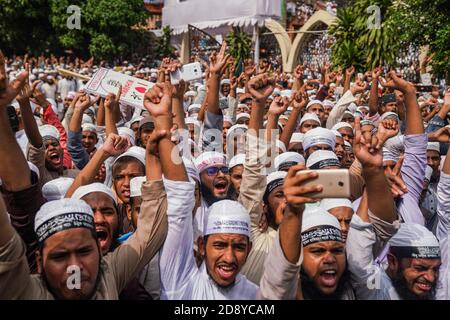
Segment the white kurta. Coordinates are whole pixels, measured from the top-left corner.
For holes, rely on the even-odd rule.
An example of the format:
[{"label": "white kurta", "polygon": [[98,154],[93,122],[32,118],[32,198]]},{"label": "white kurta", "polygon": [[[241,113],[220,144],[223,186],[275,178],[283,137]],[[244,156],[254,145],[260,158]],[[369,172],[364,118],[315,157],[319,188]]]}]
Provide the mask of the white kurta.
[{"label": "white kurta", "polygon": [[192,182],[171,181],[166,179],[164,182],[167,195],[168,207],[168,234],[160,255],[161,295],[161,300],[221,300],[232,299],[236,300],[247,299],[255,299],[258,287],[246,279],[245,276],[238,275],[234,284],[227,288],[220,288],[210,277],[204,264],[198,269],[193,254],[193,240],[192,211],[194,207],[194,196],[195,184]]}]

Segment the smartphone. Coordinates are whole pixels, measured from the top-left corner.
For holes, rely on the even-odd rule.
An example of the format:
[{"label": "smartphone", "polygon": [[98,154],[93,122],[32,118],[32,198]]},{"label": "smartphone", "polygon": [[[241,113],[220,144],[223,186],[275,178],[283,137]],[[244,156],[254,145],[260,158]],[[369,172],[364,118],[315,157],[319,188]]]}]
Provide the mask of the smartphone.
[{"label": "smartphone", "polygon": [[317,172],[319,176],[315,179],[309,180],[301,186],[308,186],[315,185],[319,184],[323,186],[322,192],[318,192],[311,194],[311,197],[322,198],[350,198],[351,194],[350,185],[350,175],[348,169],[320,169],[316,170],[302,170],[296,174],[302,174],[310,172]]},{"label": "smartphone", "polygon": [[182,79],[187,82],[190,81],[202,79],[202,71],[201,64],[198,62],[188,64],[184,65],[180,68],[174,72],[171,73],[171,83],[174,85],[178,84],[181,79]]}]

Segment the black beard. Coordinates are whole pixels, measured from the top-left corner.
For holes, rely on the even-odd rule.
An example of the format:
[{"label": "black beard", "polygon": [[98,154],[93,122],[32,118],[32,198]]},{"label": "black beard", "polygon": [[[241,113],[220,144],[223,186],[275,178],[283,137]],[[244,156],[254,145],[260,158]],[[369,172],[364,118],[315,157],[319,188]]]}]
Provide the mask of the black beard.
[{"label": "black beard", "polygon": [[430,293],[425,296],[422,297],[418,296],[408,289],[405,277],[403,275],[403,269],[399,269],[394,279],[391,279],[393,285],[400,298],[403,300],[433,300],[435,296],[436,290],[436,283],[432,285],[432,289],[431,289]]},{"label": "black beard", "polygon": [[340,300],[345,290],[348,286],[349,281],[350,277],[350,274],[346,266],[345,270],[338,282],[338,285],[335,291],[331,294],[327,295],[322,292],[316,285],[314,281],[309,277],[302,266],[300,272],[300,278],[303,296],[304,300]]},{"label": "black beard", "polygon": [[230,183],[228,189],[227,194],[225,198],[220,198],[216,197],[210,189],[203,184],[201,182],[200,186],[201,194],[203,199],[204,199],[208,206],[210,206],[216,202],[227,199],[230,200],[236,200],[236,195],[235,190],[232,184],[233,183]]}]

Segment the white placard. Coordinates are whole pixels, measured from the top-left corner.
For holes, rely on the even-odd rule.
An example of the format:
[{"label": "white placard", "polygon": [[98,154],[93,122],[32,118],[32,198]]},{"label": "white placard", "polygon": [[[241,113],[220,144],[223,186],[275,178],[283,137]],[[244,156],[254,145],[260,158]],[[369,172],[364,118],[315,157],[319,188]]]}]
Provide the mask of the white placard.
[{"label": "white placard", "polygon": [[99,95],[102,97],[106,97],[108,93],[112,93],[116,94],[120,85],[122,85],[122,91],[120,103],[142,109],[143,107],[144,95],[149,89],[153,87],[154,83],[130,76],[105,68],[100,68],[92,77],[84,87],[85,91],[91,94]]}]

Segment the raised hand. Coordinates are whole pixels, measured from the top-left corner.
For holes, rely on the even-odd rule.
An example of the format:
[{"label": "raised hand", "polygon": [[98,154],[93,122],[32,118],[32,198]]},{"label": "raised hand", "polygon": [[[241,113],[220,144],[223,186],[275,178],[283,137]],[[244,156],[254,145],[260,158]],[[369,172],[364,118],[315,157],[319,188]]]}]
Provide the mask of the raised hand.
[{"label": "raised hand", "polygon": [[128,137],[120,136],[116,134],[112,133],[110,133],[102,147],[103,150],[110,156],[117,156],[125,152],[128,148],[130,144]]},{"label": "raised hand", "polygon": [[36,79],[30,87],[28,76],[25,84],[16,97],[16,99],[19,103],[23,103],[29,101],[29,99],[33,96],[33,92],[34,92],[37,86],[41,81]]},{"label": "raised hand", "polygon": [[253,61],[252,59],[248,59],[244,61],[244,74],[248,77],[250,78],[255,72],[256,70],[256,66]]},{"label": "raised hand", "polygon": [[273,78],[269,78],[267,74],[261,74],[251,79],[248,84],[249,92],[256,101],[261,103],[265,101],[270,95],[273,91],[275,82]]},{"label": "raised hand", "polygon": [[389,89],[398,90],[405,94],[406,93],[411,93],[415,92],[415,88],[413,84],[407,81],[402,78],[398,77],[395,71],[391,70],[388,74],[391,80],[385,81],[380,77],[379,76],[379,81],[382,86]]},{"label": "raised hand", "polygon": [[355,71],[355,69],[353,65],[351,66],[345,70],[345,72],[347,79],[351,78]]},{"label": "raised hand", "polygon": [[367,89],[368,85],[368,84],[359,79],[355,82],[355,83],[350,89],[353,95],[364,92]]},{"label": "raised hand", "polygon": [[79,96],[75,104],[74,108],[77,109],[78,109],[83,112],[88,109],[91,105],[91,102],[90,97],[88,94],[84,93],[80,96]]},{"label": "raised hand", "polygon": [[[301,173],[302,170],[305,170],[306,168],[304,164],[298,164],[290,168],[284,181],[284,194],[287,204],[289,208],[292,213],[300,214],[304,211],[305,207],[305,203],[313,203],[318,201],[319,199],[315,198],[312,196],[314,193],[321,192],[324,187],[320,185],[302,186],[303,183],[307,181],[312,180],[318,177],[318,172]],[[300,172],[299,174],[296,173]]]},{"label": "raised hand", "polygon": [[450,142],[450,126],[446,126],[439,129],[438,130],[428,134],[428,140],[431,141],[439,142],[441,143]]},{"label": "raised hand", "polygon": [[371,74],[372,76],[372,80],[378,80],[381,75],[382,69],[381,67],[376,67],[376,68],[372,70]]},{"label": "raised hand", "polygon": [[171,104],[172,90],[172,86],[169,81],[167,75],[165,83],[156,83],[154,87],[145,93],[144,100],[144,106],[154,118],[161,116],[171,116],[172,112]]},{"label": "raised hand", "polygon": [[382,153],[381,148],[377,149],[378,140],[376,135],[372,135],[370,141],[361,134],[360,118],[356,116],[355,121],[355,136],[353,146],[353,151],[356,157],[363,166],[364,167],[373,167],[377,168],[382,167],[383,163],[383,157]]},{"label": "raised hand", "polygon": [[300,65],[297,65],[294,71],[293,75],[295,79],[299,80],[303,79],[304,70],[304,66],[302,64],[298,64]]},{"label": "raised hand", "polygon": [[149,137],[147,141],[146,148],[147,154],[155,156],[159,158],[159,153],[158,144],[160,140],[167,136],[167,132],[164,130],[157,130],[155,129]]},{"label": "raised hand", "polygon": [[[121,84],[118,89],[118,90],[117,94],[111,93],[108,94],[105,99],[104,104],[105,108],[111,111],[119,107],[119,103],[121,96],[122,88]],[[89,106],[90,101],[88,99],[88,108]]]},{"label": "raised hand", "polygon": [[210,73],[220,74],[220,76],[224,72],[227,65],[227,62],[230,56],[229,54],[226,54],[227,44],[224,40],[221,47],[221,48],[218,54],[215,52],[212,53],[210,57],[210,65],[209,69]]},{"label": "raised hand", "polygon": [[404,195],[408,190],[406,185],[401,176],[401,169],[403,162],[404,158],[405,157],[401,156],[392,170],[388,167],[386,170],[385,175],[387,179],[391,192],[392,193],[394,197],[396,197]]},{"label": "raised hand", "polygon": [[[6,71],[4,65],[4,57],[0,53],[0,87],[2,87],[2,90],[0,90],[0,106],[7,106],[19,93],[25,85],[28,78],[28,73],[29,72],[25,71],[19,74],[15,80],[8,84],[7,82]],[[3,58],[3,64],[1,61]]]},{"label": "raised hand", "polygon": [[279,96],[275,98],[270,105],[268,112],[269,114],[274,115],[278,115],[278,116],[284,113],[287,109],[290,103],[289,98]]},{"label": "raised hand", "polygon": [[381,148],[386,141],[387,140],[397,135],[399,131],[399,125],[397,121],[393,119],[385,119],[379,123],[377,133],[376,135],[378,140],[376,148],[378,149]]},{"label": "raised hand", "polygon": [[298,109],[303,110],[301,109],[305,108],[309,101],[309,99],[307,93],[301,90],[294,93],[292,101],[292,105],[294,109]]}]

